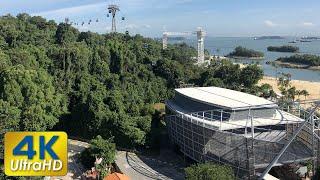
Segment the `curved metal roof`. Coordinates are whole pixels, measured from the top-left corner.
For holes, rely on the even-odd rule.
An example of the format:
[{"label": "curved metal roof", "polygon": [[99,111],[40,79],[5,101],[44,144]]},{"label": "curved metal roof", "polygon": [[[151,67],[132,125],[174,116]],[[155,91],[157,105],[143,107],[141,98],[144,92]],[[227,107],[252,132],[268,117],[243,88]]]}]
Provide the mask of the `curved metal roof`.
[{"label": "curved metal roof", "polygon": [[215,87],[193,87],[191,88],[183,88],[175,89],[176,92],[184,96],[196,101],[223,108],[231,109],[235,110],[239,109],[260,108],[274,108],[279,107],[275,103],[266,99],[249,94],[233,90],[223,88]]}]

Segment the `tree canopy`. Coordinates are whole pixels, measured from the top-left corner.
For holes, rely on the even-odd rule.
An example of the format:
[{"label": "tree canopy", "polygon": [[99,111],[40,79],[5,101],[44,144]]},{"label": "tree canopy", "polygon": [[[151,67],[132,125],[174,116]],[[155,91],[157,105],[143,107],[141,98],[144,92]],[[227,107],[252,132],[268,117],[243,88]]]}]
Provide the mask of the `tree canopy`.
[{"label": "tree canopy", "polygon": [[264,57],[264,53],[262,52],[257,51],[240,46],[239,46],[235,48],[233,52],[232,52],[227,56],[234,57],[242,57],[253,58],[257,58]]},{"label": "tree canopy", "polygon": [[271,46],[267,47],[268,52],[269,51],[284,52],[290,52],[294,53],[295,52],[299,52],[299,47],[293,46],[284,45],[282,46]]},{"label": "tree canopy", "polygon": [[235,177],[232,168],[231,168],[227,166],[210,163],[202,163],[204,164],[200,164],[192,165],[189,167],[185,169],[186,177],[187,180],[231,180],[235,179]]},{"label": "tree canopy", "polygon": [[315,55],[305,54],[301,55],[297,54],[289,57],[281,57],[276,60],[277,61],[292,63],[301,64],[312,66],[320,66],[320,56]]},{"label": "tree canopy", "polygon": [[110,171],[111,163],[113,163],[115,158],[116,151],[116,147],[114,143],[113,144],[112,139],[104,139],[100,136],[97,136],[97,137],[91,140],[90,143],[90,147],[86,149],[81,153],[80,158],[82,162],[82,164],[86,166],[89,169],[93,167],[97,168],[97,170],[102,171],[101,173],[105,175],[109,173],[110,172],[103,172],[107,169],[110,169],[107,171]]},{"label": "tree canopy", "polygon": [[0,135],[4,135],[5,131],[33,130],[37,131],[54,130],[65,130],[69,135],[87,139],[91,139],[100,135],[104,140],[114,136],[114,142],[117,146],[129,148],[136,147],[142,147],[148,144],[155,144],[149,136],[153,135],[151,125],[156,115],[153,105],[171,98],[173,94],[173,89],[187,83],[199,86],[219,86],[249,92],[255,87],[258,80],[262,78],[263,71],[254,65],[243,69],[229,61],[212,63],[209,67],[201,67],[194,65],[192,57],[196,56],[196,49],[185,44],[177,45],[168,45],[168,50],[163,50],[161,42],[150,38],[145,38],[140,35],[134,35],[117,33],[101,34],[90,32],[80,32],[69,24],[63,23],[57,24],[53,21],[48,21],[42,17],[25,14],[20,14],[15,17],[9,15],[0,17],[0,123],[4,130]]},{"label": "tree canopy", "polygon": [[[1,142],[6,131],[32,131],[61,130],[65,131],[71,136],[87,139],[92,139],[87,158],[102,157],[104,163],[109,164],[113,161],[115,146],[128,148],[143,147],[147,145],[158,146],[161,123],[159,112],[155,111],[154,104],[163,102],[173,96],[174,88],[178,88],[184,84],[193,84],[197,86],[217,86],[257,94],[260,89],[256,84],[262,77],[263,71],[253,64],[243,68],[229,61],[213,62],[208,67],[194,66],[194,58],[196,54],[196,49],[185,44],[175,45],[169,44],[167,49],[163,51],[161,42],[150,38],[145,38],[140,35],[130,35],[128,31],[124,34],[119,33],[101,34],[90,32],[80,32],[69,24],[64,23],[56,24],[53,20],[48,21],[42,17],[25,14],[20,14],[15,17],[9,15],[0,17],[0,140]],[[187,177],[194,179],[201,178],[198,172],[204,173],[202,177],[218,177],[230,179],[233,177],[229,168],[206,164],[202,166],[195,166],[187,170]],[[3,146],[0,142],[0,160],[3,159]],[[260,56],[261,54],[253,52],[249,51],[250,56]],[[217,173],[218,171],[226,172],[225,176]],[[242,48],[236,48],[245,52],[245,57],[247,52]]]}]

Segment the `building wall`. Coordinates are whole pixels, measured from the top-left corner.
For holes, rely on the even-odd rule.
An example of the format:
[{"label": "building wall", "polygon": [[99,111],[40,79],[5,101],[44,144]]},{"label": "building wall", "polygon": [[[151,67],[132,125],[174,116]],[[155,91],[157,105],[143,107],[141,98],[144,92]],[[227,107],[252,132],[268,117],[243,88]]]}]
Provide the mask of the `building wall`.
[{"label": "building wall", "polygon": [[[237,177],[241,179],[245,177],[253,178],[255,176],[256,170],[265,168],[283,148],[285,142],[271,142],[249,138],[224,131],[220,131],[208,128],[202,122],[193,120],[187,116],[177,114],[175,115],[167,116],[166,121],[169,137],[172,143],[177,145],[182,153],[194,160],[198,162],[213,162],[226,164],[234,168]],[[287,162],[293,159],[301,158],[301,159],[310,157],[310,152],[308,147],[305,143],[301,142],[301,138],[305,135],[299,135],[297,140],[292,145],[288,149],[279,160],[279,162]],[[288,132],[285,139],[289,139],[293,134],[289,132],[291,128],[288,128]],[[287,131],[287,129],[282,129],[283,131]],[[304,152],[300,152],[302,148]]]},{"label": "building wall", "polygon": [[[167,116],[166,121],[170,139],[172,143],[178,145],[180,151],[190,158],[196,161],[201,162],[207,162],[207,161],[219,163],[227,164],[233,167],[238,177],[243,177],[248,175],[249,171],[248,167],[249,161],[247,151],[248,148],[246,138],[243,137],[230,135],[202,127],[204,126],[201,123],[195,124],[189,121],[190,119],[183,119],[182,117],[174,116]],[[251,162],[251,168],[253,168],[253,162]]]}]

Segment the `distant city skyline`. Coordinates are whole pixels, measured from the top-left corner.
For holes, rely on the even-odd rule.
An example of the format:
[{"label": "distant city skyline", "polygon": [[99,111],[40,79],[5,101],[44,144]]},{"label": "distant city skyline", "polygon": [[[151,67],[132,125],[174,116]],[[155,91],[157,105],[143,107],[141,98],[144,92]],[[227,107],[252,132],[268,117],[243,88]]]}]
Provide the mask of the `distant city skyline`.
[{"label": "distant city skyline", "polygon": [[[15,0],[4,0],[0,2],[0,14],[3,15],[9,13],[13,15],[24,12],[33,15],[39,15],[49,19],[53,19],[58,23],[64,21],[65,18],[69,18],[73,22],[77,22],[79,26],[74,26],[81,31],[91,31],[101,33],[110,32],[111,26],[111,17],[107,18],[107,5],[114,2],[120,5],[121,10],[117,18],[118,31],[123,32],[127,29],[132,35],[137,33],[151,37],[160,37],[164,30],[171,31],[195,31],[197,27],[202,26],[207,32],[208,36],[238,37],[247,36],[280,35],[281,36],[320,36],[320,13],[318,10],[320,7],[320,1],[314,0],[301,1],[299,0],[272,0],[264,1],[242,0],[115,0],[111,1],[99,0],[51,0],[47,1],[39,0],[31,0],[27,1]],[[125,21],[120,20],[122,16],[126,17]],[[93,21],[89,26],[88,23],[90,19]],[[96,18],[100,22],[95,22]],[[85,22],[83,26],[80,23]]]}]

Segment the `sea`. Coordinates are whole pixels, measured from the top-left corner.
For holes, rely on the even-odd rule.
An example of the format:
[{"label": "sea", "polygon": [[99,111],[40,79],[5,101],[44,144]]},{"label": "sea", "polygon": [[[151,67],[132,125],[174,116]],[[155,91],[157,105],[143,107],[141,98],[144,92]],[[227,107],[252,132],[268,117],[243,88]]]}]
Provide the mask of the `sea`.
[{"label": "sea", "polygon": [[[280,57],[284,57],[293,55],[294,53],[271,52],[267,51],[267,46],[275,46],[290,45],[299,47],[300,51],[298,54],[309,54],[320,55],[320,40],[312,40],[312,42],[306,42],[288,43],[297,39],[294,37],[286,37],[283,39],[272,39],[256,40],[252,37],[205,37],[205,48],[209,51],[211,55],[215,55],[224,56],[228,54],[234,50],[238,46],[242,46],[251,49],[263,52],[265,55],[265,60],[251,60],[247,59],[241,60],[232,60],[238,63],[244,63],[249,64],[256,63],[260,64],[264,71],[264,75],[268,76],[277,77],[281,73],[290,73],[293,79],[299,80],[314,81],[320,82],[320,70],[297,69],[289,68],[275,67],[271,65],[266,64],[267,61],[273,61]],[[185,39],[184,42],[192,46],[196,47],[197,43],[196,39],[191,38],[189,39]]]}]

